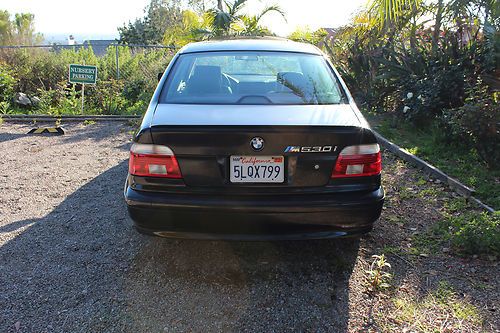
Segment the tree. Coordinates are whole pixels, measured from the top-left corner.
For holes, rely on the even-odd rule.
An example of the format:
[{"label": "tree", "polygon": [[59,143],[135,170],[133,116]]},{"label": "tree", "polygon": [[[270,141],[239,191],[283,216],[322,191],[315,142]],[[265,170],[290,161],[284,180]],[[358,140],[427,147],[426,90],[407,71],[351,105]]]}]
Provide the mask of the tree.
[{"label": "tree", "polygon": [[415,8],[417,8],[421,5],[423,0],[371,0],[369,7],[369,13],[373,16],[375,20],[381,27],[388,28],[392,27],[396,24],[398,20],[405,19],[409,19],[407,14],[411,14]]},{"label": "tree", "polygon": [[[206,8],[215,4],[215,0],[150,0],[149,5],[144,9],[145,16],[118,28],[121,42],[131,44],[158,44],[167,40],[173,39],[167,36],[174,31],[182,31],[184,26],[189,19],[186,15],[193,18],[193,15],[203,14],[206,10]],[[193,14],[184,14],[186,10]]]},{"label": "tree", "polygon": [[170,27],[165,31],[163,39],[163,43],[167,45],[173,45],[181,47],[197,39],[197,36],[193,35],[193,31],[204,29],[204,27],[208,25],[206,15],[200,15],[190,10],[184,10],[182,13],[182,20],[180,24]]},{"label": "tree", "polygon": [[187,3],[187,10],[191,10],[195,12],[196,14],[201,15],[205,12],[206,12],[208,8],[210,8],[214,6],[215,2],[214,0],[188,0]]},{"label": "tree", "polygon": [[328,34],[327,33],[324,29],[319,29],[315,31],[311,31],[308,27],[302,28],[299,27],[288,36],[288,39],[294,40],[295,41],[309,43],[314,45],[318,45],[321,42],[326,38]]},{"label": "tree", "polygon": [[43,40],[42,35],[35,32],[34,15],[29,13],[16,13],[13,20],[11,20],[11,16],[8,11],[0,11],[0,44],[3,45],[13,44],[26,45],[31,45],[38,44]]},{"label": "tree", "polygon": [[11,41],[13,36],[13,29],[12,24],[10,20],[10,15],[8,11],[4,10],[0,10],[0,45],[5,45],[10,44]]},{"label": "tree", "polygon": [[36,33],[35,30],[34,20],[35,16],[30,13],[15,13],[15,24],[17,35],[17,43],[24,45],[31,45],[36,44],[42,41],[42,36]]},{"label": "tree", "polygon": [[286,17],[284,12],[279,6],[275,5],[271,5],[264,8],[259,14],[255,15],[241,15],[241,30],[239,34],[249,36],[257,36],[272,35],[271,31],[266,27],[260,25],[260,21],[262,17],[271,12],[275,12],[280,14],[286,22]]},{"label": "tree", "polygon": [[259,23],[263,16],[271,12],[277,12],[285,19],[285,12],[277,5],[268,6],[256,15],[251,15],[251,16],[243,14],[242,11],[247,0],[235,0],[234,2],[220,1],[218,3],[218,7],[207,11],[208,20],[208,26],[203,29],[198,29],[195,33],[202,38],[207,39],[224,36],[251,35],[259,35],[270,34],[270,31],[266,28],[259,25]]},{"label": "tree", "polygon": [[159,44],[163,40],[165,31],[169,28],[178,25],[182,22],[181,0],[152,0],[145,10],[145,16],[127,24],[122,27],[118,28],[120,36],[120,42],[131,44]]}]

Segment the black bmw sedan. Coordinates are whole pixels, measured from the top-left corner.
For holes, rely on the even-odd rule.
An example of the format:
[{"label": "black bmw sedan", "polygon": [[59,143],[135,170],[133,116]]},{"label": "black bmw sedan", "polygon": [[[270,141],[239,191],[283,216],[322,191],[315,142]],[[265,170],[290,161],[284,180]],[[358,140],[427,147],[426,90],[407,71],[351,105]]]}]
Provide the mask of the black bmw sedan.
[{"label": "black bmw sedan", "polygon": [[166,237],[205,239],[257,240],[327,238],[361,234],[370,231],[381,213],[384,197],[381,181],[381,153],[375,137],[354,102],[339,74],[320,50],[312,45],[277,39],[243,39],[194,43],[183,47],[173,58],[158,84],[130,150],[129,168],[124,193],[130,215],[140,232]]}]

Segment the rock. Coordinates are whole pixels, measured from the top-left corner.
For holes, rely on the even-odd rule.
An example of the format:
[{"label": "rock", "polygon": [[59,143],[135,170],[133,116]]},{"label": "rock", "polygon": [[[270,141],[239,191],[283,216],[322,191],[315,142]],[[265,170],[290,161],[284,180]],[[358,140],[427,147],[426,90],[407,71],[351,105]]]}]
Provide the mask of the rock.
[{"label": "rock", "polygon": [[30,100],[33,106],[38,106],[40,104],[41,100],[41,99],[35,96],[31,96],[33,97],[30,97]]},{"label": "rock", "polygon": [[19,92],[15,95],[14,99],[14,103],[24,106],[31,106],[32,104],[31,100],[29,98],[26,94]]}]

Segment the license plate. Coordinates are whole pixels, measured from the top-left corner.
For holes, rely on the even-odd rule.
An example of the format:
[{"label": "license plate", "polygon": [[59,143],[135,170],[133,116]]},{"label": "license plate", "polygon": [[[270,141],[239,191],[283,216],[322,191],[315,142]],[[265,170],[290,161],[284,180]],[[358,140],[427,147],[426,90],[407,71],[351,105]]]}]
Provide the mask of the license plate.
[{"label": "license plate", "polygon": [[230,156],[230,181],[233,183],[284,183],[284,156]]}]

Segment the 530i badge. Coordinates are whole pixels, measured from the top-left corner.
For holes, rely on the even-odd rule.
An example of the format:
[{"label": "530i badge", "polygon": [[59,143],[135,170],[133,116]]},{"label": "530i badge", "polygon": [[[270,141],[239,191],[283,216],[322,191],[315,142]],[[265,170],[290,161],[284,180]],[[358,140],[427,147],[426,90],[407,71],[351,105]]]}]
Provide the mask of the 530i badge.
[{"label": "530i badge", "polygon": [[182,48],[173,58],[158,84],[130,150],[129,169],[124,191],[129,213],[140,232],[158,236],[203,239],[256,240],[327,238],[362,234],[369,231],[380,215],[384,199],[384,192],[381,186],[381,153],[375,137],[334,67],[321,51],[312,45],[274,39],[247,39],[193,43]]}]

